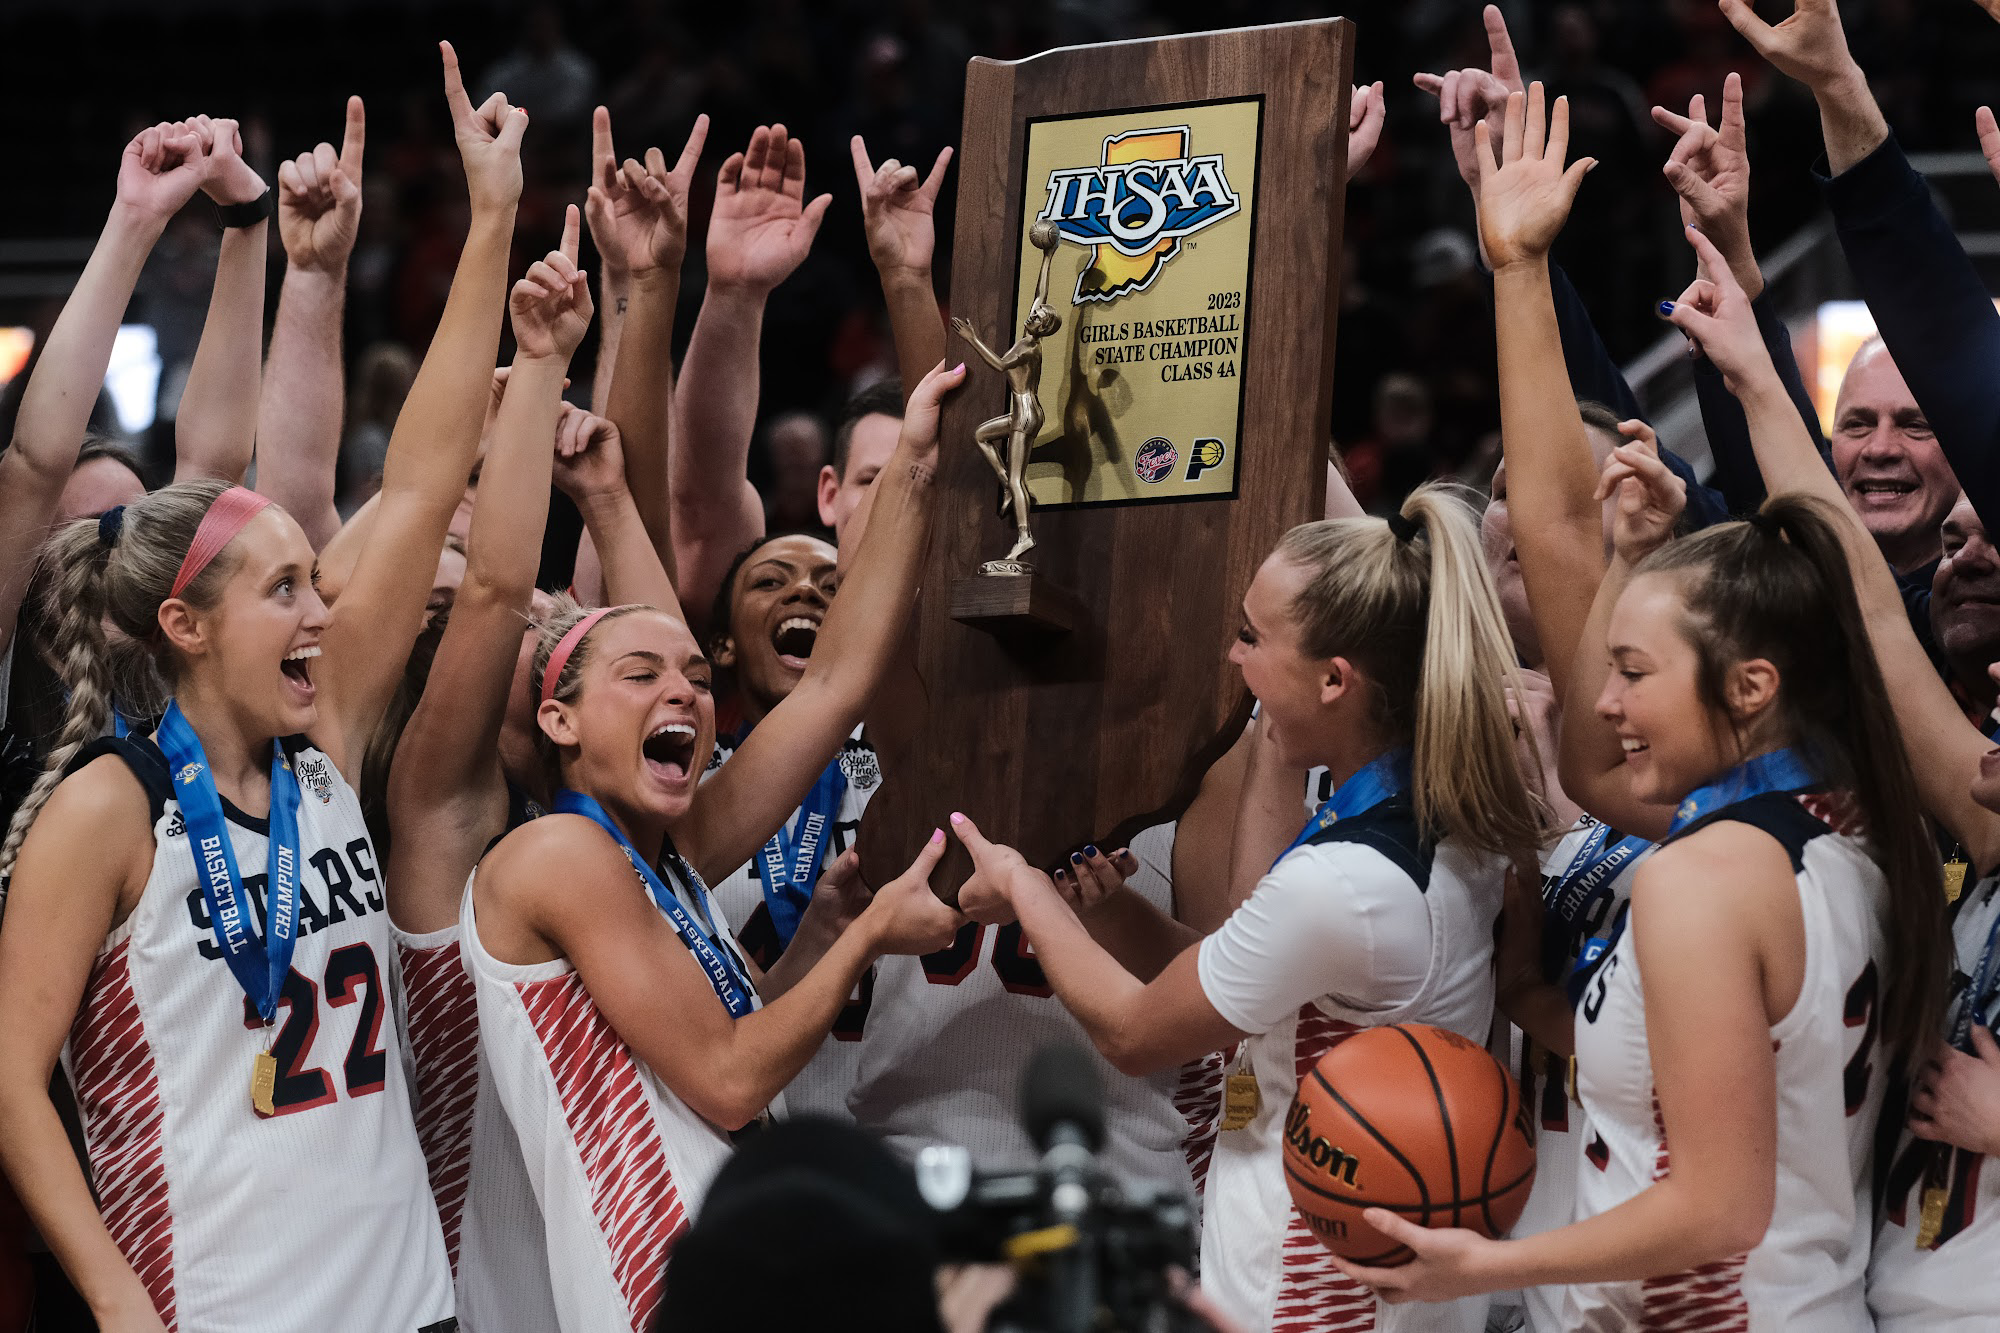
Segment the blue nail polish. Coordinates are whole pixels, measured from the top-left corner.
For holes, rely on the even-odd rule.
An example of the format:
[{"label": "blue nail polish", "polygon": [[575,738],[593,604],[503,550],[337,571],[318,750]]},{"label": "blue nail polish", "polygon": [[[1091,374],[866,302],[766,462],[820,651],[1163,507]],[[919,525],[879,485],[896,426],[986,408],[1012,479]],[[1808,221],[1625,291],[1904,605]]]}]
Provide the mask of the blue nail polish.
[{"label": "blue nail polish", "polygon": [[1659,313],[1663,316],[1670,316],[1676,308],[1675,302],[1663,300],[1659,305]]},{"label": "blue nail polish", "polygon": [[1084,855],[1089,858],[1097,858],[1100,854],[1098,850],[1094,845],[1088,845],[1084,850]]},{"label": "blue nail polish", "polygon": [[1075,852],[1071,852],[1069,858],[1072,864],[1080,865],[1084,859],[1082,854]]}]

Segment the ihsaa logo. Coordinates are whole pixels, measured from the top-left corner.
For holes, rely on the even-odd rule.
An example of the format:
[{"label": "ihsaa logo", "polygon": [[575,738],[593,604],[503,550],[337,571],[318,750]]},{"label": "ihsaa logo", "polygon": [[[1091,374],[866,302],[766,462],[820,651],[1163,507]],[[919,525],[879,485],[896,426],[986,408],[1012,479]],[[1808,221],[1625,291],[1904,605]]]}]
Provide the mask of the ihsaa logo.
[{"label": "ihsaa logo", "polygon": [[1241,201],[1227,180],[1222,154],[1190,155],[1190,129],[1185,125],[1123,132],[1106,137],[1098,165],[1053,170],[1048,179],[1048,200],[1037,219],[1055,222],[1063,239],[1093,248],[1091,259],[1079,277],[1074,301],[1107,301],[1148,287],[1168,261],[1178,254],[1184,239],[1240,211]]}]

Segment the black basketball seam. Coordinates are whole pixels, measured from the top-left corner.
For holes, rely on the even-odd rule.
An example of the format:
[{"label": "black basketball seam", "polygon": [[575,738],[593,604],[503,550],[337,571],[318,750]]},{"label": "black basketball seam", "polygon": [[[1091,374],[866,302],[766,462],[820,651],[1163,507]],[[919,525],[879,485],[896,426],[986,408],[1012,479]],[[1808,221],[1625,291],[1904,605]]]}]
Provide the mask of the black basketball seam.
[{"label": "black basketball seam", "polygon": [[[1298,1182],[1300,1187],[1328,1201],[1362,1207],[1375,1207],[1398,1213],[1408,1213],[1429,1211],[1431,1204],[1396,1204],[1336,1192],[1319,1187],[1309,1179],[1298,1175],[1289,1164],[1285,1168],[1287,1175]],[[1486,1194],[1464,1200],[1467,1207],[1504,1196],[1533,1178],[1536,1172],[1531,1168],[1504,1185]]]},{"label": "black basketball seam", "polygon": [[1315,1065],[1310,1072],[1311,1076],[1355,1123],[1363,1129],[1404,1167],[1417,1187],[1427,1217],[1430,1206],[1427,1183],[1411,1162],[1341,1095],[1328,1083]]},{"label": "black basketball seam", "polygon": [[[1513,1119],[1508,1110],[1517,1096],[1512,1076],[1495,1060],[1494,1065],[1501,1078],[1502,1088],[1501,1116],[1497,1120],[1495,1133],[1488,1152],[1482,1177],[1482,1191],[1491,1191],[1492,1171],[1499,1147]],[[1497,1237],[1499,1231],[1492,1214],[1489,1200],[1483,1198],[1480,1207],[1485,1220],[1487,1233]]]},{"label": "black basketball seam", "polygon": [[1389,1027],[1405,1040],[1417,1054],[1431,1084],[1445,1138],[1452,1185],[1454,1226],[1462,1225],[1462,1212],[1464,1204],[1454,1132],[1448,1107],[1443,1096],[1442,1088],[1433,1066],[1422,1046],[1401,1023]]}]

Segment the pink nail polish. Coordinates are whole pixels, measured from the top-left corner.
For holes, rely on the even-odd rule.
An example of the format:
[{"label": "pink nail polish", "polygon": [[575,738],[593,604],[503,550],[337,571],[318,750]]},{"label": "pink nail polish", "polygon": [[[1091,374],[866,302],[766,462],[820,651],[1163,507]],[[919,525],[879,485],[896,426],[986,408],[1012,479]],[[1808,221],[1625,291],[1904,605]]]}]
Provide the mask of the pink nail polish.
[{"label": "pink nail polish", "polygon": [[935,828],[929,842],[933,845],[942,842],[944,835],[942,828]]},{"label": "pink nail polish", "polygon": [[953,812],[950,817],[951,821],[954,825],[959,825],[966,822],[965,817],[962,813],[957,812]]}]

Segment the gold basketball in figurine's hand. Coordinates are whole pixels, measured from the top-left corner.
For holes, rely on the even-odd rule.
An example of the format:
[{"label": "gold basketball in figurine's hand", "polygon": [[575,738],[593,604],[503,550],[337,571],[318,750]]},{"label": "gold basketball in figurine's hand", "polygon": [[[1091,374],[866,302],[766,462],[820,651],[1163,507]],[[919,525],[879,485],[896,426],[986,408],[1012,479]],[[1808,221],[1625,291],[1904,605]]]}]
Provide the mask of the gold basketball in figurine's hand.
[{"label": "gold basketball in figurine's hand", "polygon": [[1042,251],[1052,251],[1059,242],[1058,228],[1053,221],[1041,220],[1032,225],[1029,234],[1030,243]]}]

